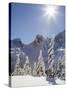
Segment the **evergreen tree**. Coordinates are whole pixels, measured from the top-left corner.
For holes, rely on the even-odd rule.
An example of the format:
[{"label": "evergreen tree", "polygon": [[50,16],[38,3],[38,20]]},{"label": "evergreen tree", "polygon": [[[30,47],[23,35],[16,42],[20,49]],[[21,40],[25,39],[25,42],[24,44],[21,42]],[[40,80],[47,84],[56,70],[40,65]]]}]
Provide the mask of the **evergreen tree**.
[{"label": "evergreen tree", "polygon": [[14,73],[13,71],[12,75],[20,75],[21,73],[21,69],[19,65],[20,61],[20,53],[18,53],[16,54],[17,60],[16,59],[17,62],[16,63]]},{"label": "evergreen tree", "polygon": [[54,61],[54,39],[55,38],[51,39],[51,41],[49,45],[48,52],[48,76],[52,77],[50,76],[54,76],[55,72]]},{"label": "evergreen tree", "polygon": [[36,73],[37,71],[37,76],[44,76],[45,74],[45,67],[42,54],[42,50],[40,50],[40,53],[38,59]]},{"label": "evergreen tree", "polygon": [[36,68],[36,62],[34,62],[33,73],[34,76],[38,75],[37,74],[36,70],[37,66]]},{"label": "evergreen tree", "polygon": [[65,79],[65,55],[61,56],[63,57],[60,56],[58,61],[57,68],[57,74],[58,78],[63,79]]},{"label": "evergreen tree", "polygon": [[26,60],[24,66],[24,75],[31,75],[31,69],[28,56],[26,56]]},{"label": "evergreen tree", "polygon": [[17,48],[16,55],[17,58],[15,68],[14,73],[13,71],[12,75],[23,75],[24,74],[24,70],[20,67],[20,56],[21,52],[20,48]]}]

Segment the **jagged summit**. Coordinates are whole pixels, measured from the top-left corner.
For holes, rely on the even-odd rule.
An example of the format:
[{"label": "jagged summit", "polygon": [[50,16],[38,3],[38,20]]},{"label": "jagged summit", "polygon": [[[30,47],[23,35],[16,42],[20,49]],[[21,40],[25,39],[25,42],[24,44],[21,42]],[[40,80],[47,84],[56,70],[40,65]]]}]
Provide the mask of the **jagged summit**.
[{"label": "jagged summit", "polygon": [[40,42],[44,41],[44,37],[42,35],[38,34],[38,36],[37,34],[35,39],[38,43],[42,43]]},{"label": "jagged summit", "polygon": [[16,48],[17,47],[22,48],[24,45],[18,37],[17,39],[15,39],[11,40],[11,48]]},{"label": "jagged summit", "polygon": [[45,41],[45,39],[42,35],[38,34],[37,34],[34,40],[31,44],[35,47],[42,47]]}]

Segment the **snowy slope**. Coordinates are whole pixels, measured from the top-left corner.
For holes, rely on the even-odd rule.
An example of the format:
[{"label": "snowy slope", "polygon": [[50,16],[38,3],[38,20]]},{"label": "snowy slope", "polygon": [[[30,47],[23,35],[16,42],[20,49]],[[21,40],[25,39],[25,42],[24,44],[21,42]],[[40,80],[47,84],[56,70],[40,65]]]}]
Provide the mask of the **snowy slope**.
[{"label": "snowy slope", "polygon": [[[47,81],[46,82],[46,77],[35,77],[27,75],[28,76],[12,76],[11,78],[12,82],[11,80],[11,86],[14,87],[21,87],[24,86],[22,87],[27,86],[35,86],[48,85],[53,85]],[[64,84],[66,82],[62,81],[64,80],[56,79],[56,83],[59,85],[60,84]]]}]

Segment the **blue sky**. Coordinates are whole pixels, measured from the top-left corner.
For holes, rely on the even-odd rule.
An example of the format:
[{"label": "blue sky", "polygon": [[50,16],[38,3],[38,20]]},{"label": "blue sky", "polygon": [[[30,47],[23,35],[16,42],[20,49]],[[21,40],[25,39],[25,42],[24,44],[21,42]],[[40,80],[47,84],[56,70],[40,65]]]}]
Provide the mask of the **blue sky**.
[{"label": "blue sky", "polygon": [[62,31],[65,30],[65,7],[63,6],[55,6],[58,7],[57,11],[55,12],[59,13],[55,16],[55,21],[52,17],[49,21],[47,18],[47,16],[45,16],[45,11],[42,9],[45,9],[46,6],[50,6],[48,5],[33,4],[29,4],[15,3],[10,4],[12,5],[11,8],[11,39],[18,38],[20,38],[21,39],[23,43],[27,44],[33,41],[37,34],[43,35],[45,37],[52,37],[52,36],[57,34]]}]

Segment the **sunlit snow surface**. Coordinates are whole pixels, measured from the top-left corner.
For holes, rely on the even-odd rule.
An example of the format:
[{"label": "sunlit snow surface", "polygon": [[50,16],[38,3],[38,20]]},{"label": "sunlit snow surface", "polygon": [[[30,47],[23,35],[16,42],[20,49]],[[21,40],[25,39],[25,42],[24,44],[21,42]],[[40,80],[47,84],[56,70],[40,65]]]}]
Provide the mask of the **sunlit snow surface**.
[{"label": "sunlit snow surface", "polygon": [[[46,78],[47,77],[36,77],[30,76],[26,75],[28,76],[12,76],[11,79],[11,87],[18,87],[31,86],[40,86],[43,85],[41,86],[46,85],[52,85],[52,83],[47,81]],[[64,84],[66,82],[64,80],[56,79],[56,84],[59,85]]]}]

